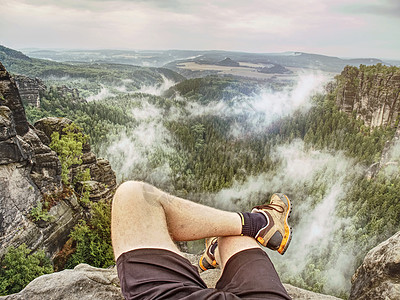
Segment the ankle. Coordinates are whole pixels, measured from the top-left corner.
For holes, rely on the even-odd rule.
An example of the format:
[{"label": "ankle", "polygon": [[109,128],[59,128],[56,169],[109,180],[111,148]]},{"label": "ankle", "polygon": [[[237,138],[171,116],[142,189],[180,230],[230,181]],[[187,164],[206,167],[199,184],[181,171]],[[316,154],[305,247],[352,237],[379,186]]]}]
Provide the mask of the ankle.
[{"label": "ankle", "polygon": [[241,235],[252,237],[256,237],[257,233],[263,228],[268,225],[268,221],[264,214],[260,213],[238,212],[240,213],[238,213],[241,218],[242,224],[242,230]]}]

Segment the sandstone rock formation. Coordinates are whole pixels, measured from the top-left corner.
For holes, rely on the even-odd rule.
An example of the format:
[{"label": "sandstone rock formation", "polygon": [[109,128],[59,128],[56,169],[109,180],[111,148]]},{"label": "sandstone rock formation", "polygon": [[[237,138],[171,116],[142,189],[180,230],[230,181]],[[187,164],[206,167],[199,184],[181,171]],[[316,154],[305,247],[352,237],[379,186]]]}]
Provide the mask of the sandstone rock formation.
[{"label": "sandstone rock formation", "polygon": [[[87,299],[108,300],[119,300],[124,299],[120,291],[116,268],[106,269],[95,268],[85,264],[80,264],[72,270],[67,270],[39,277],[34,280],[19,293],[7,296],[0,297],[0,300],[19,300],[26,299],[33,300],[54,299],[83,300]],[[284,285],[293,300],[301,300],[305,299],[310,300],[339,300],[336,297],[320,294],[300,289],[289,285]],[[209,271],[201,273],[201,277],[209,287],[214,287],[220,275],[220,270],[209,270]],[[185,256],[190,259],[192,263],[197,259],[192,255]]]},{"label": "sandstone rock formation", "polygon": [[34,79],[26,76],[20,75],[14,76],[21,98],[23,102],[36,107],[40,107],[40,93],[44,91],[46,88],[45,84],[38,78],[34,78]]},{"label": "sandstone rock formation", "polygon": [[15,123],[15,129],[18,135],[23,135],[29,130],[29,126],[26,118],[24,108],[21,101],[15,82],[11,77],[2,64],[0,62],[0,106],[7,106],[11,111],[12,116]]},{"label": "sandstone rock formation", "polygon": [[7,296],[0,297],[0,300],[21,300],[25,299],[34,300],[52,299],[83,300],[89,299],[104,300],[122,300],[124,299],[120,291],[118,278],[115,269],[103,269],[95,268],[85,264],[80,264],[72,270],[67,270],[39,277],[34,280],[19,293]]},{"label": "sandstone rock formation", "polygon": [[361,66],[359,68],[347,66],[337,78],[337,87],[336,102],[342,111],[350,114],[355,112],[358,118],[364,121],[367,126],[375,127],[378,126],[394,126],[399,115],[400,109],[400,70],[397,68],[391,68],[377,64],[379,65],[371,67]]},{"label": "sandstone rock formation", "polygon": [[[51,123],[44,120],[40,123],[51,125],[42,128],[44,132],[31,125],[27,122],[23,105],[14,80],[0,62],[0,257],[2,257],[9,246],[18,246],[24,242],[31,250],[44,249],[48,256],[53,257],[61,248],[66,241],[72,229],[84,215],[85,208],[80,205],[74,193],[63,187],[61,181],[61,166],[57,154],[48,147],[51,134],[54,130],[61,131],[64,126],[72,121],[64,119],[56,119],[52,130]],[[91,172],[93,191],[91,195],[91,200],[110,199],[116,186],[115,174],[106,160],[97,158],[90,150],[89,143],[84,148],[83,165],[75,168],[89,168]],[[42,201],[45,197],[51,197],[57,200],[49,211],[50,221],[33,221],[30,211]]]},{"label": "sandstone rock formation", "polygon": [[42,194],[50,191],[57,191],[61,189],[60,174],[61,170],[57,155],[49,148],[42,144],[33,127],[28,124],[19,94],[14,81],[0,63],[0,258],[8,246],[15,245],[25,242],[33,248],[35,247],[30,241],[33,228],[37,228],[35,236],[41,235],[42,230],[29,220],[29,211],[42,198]]},{"label": "sandstone rock formation", "polygon": [[[90,194],[89,199],[92,201],[98,201],[101,199],[111,200],[114,191],[116,187],[116,177],[114,172],[111,167],[110,163],[106,160],[101,158],[96,158],[95,154],[91,152],[90,143],[83,144],[82,157],[82,164],[78,166],[74,166],[71,171],[72,177],[86,169],[90,169],[91,181],[85,182],[90,188]],[[34,126],[45,134],[49,142],[53,132],[57,132],[61,135],[66,134],[62,131],[65,127],[72,123],[72,121],[65,118],[59,118],[51,117],[42,119],[36,122]]]},{"label": "sandstone rock formation", "polygon": [[398,171],[398,167],[400,163],[400,157],[399,153],[400,149],[400,123],[397,127],[395,134],[392,140],[386,142],[385,146],[382,152],[379,162],[372,164],[369,168],[366,175],[369,179],[373,178],[382,170],[387,171],[387,174]]},{"label": "sandstone rock formation", "polygon": [[350,295],[350,299],[364,300],[377,299],[375,300],[384,299],[400,299],[400,231],[393,236],[380,244],[368,252],[363,262],[354,275],[352,279],[352,286]]}]

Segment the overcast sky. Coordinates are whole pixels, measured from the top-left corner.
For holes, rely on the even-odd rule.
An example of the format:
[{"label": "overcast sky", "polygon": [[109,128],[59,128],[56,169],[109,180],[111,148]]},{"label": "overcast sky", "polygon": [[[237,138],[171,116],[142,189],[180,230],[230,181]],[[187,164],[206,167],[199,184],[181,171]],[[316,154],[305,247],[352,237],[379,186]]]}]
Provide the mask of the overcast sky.
[{"label": "overcast sky", "polygon": [[253,52],[273,52],[298,51],[345,57],[371,57],[400,59],[400,0],[209,0],[0,0],[0,44],[15,49],[36,47],[40,48],[131,49],[214,49]]}]

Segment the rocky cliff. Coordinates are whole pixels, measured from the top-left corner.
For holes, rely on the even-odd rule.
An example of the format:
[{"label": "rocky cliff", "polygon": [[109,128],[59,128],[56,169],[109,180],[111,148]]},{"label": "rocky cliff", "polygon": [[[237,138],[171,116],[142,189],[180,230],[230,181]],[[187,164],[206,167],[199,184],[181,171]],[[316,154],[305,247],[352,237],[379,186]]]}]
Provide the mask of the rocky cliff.
[{"label": "rocky cliff", "polygon": [[[63,125],[72,122],[65,119],[57,119],[41,120],[35,128],[27,122],[20,95],[14,80],[0,62],[0,258],[9,246],[18,246],[24,242],[31,250],[43,249],[51,258],[61,249],[74,225],[83,217],[85,208],[81,206],[74,192],[63,186],[61,182],[61,166],[57,154],[48,147],[50,140],[51,132],[61,130]],[[83,166],[75,166],[75,172],[80,168],[89,168],[92,180],[90,184],[94,187],[90,196],[91,200],[111,199],[116,183],[115,175],[107,161],[103,159],[97,159],[90,149],[90,145],[85,145],[83,157]],[[54,199],[55,203],[48,212],[50,220],[46,222],[33,221],[31,213],[32,208],[42,202],[45,197]]]},{"label": "rocky cliff", "polygon": [[361,65],[360,68],[347,66],[340,75],[336,77],[336,102],[342,111],[350,114],[355,113],[359,119],[363,120],[367,126],[375,127],[378,126],[395,126],[399,116],[400,108],[400,69],[396,67],[389,67],[380,64],[373,66],[365,66]]},{"label": "rocky cliff", "polygon": [[378,300],[391,299],[400,299],[400,232],[399,232],[369,251],[363,262],[354,275],[352,279],[352,285],[350,299],[359,300],[367,300],[374,299]]},{"label": "rocky cliff", "polygon": [[371,165],[368,170],[366,176],[370,179],[376,177],[379,172],[386,169],[388,175],[391,172],[397,172],[398,167],[400,162],[399,149],[400,151],[400,123],[396,129],[393,139],[387,141],[383,150],[379,161]]},{"label": "rocky cliff", "polygon": [[31,78],[24,76],[20,75],[14,76],[19,92],[21,99],[23,102],[36,107],[40,107],[40,93],[44,91],[46,88],[45,84],[38,78]]}]

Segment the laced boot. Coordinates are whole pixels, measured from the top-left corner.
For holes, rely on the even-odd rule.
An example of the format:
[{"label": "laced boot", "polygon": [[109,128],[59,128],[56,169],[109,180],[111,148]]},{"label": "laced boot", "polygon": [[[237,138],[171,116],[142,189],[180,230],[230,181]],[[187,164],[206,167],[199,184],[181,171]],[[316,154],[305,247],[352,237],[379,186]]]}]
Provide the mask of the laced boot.
[{"label": "laced boot", "polygon": [[291,241],[292,235],[292,228],[289,226],[288,221],[292,208],[289,198],[284,194],[277,193],[272,195],[270,203],[254,207],[251,213],[260,213],[264,214],[269,224],[260,229],[256,235],[256,240],[263,246],[273,250],[276,250],[283,255],[287,249]]},{"label": "laced boot", "polygon": [[205,271],[209,269],[212,269],[220,267],[219,266],[216,261],[215,258],[215,251],[217,247],[217,243],[218,239],[217,237],[212,237],[214,238],[210,238],[206,239],[206,248],[199,261],[198,264],[201,270]]}]

